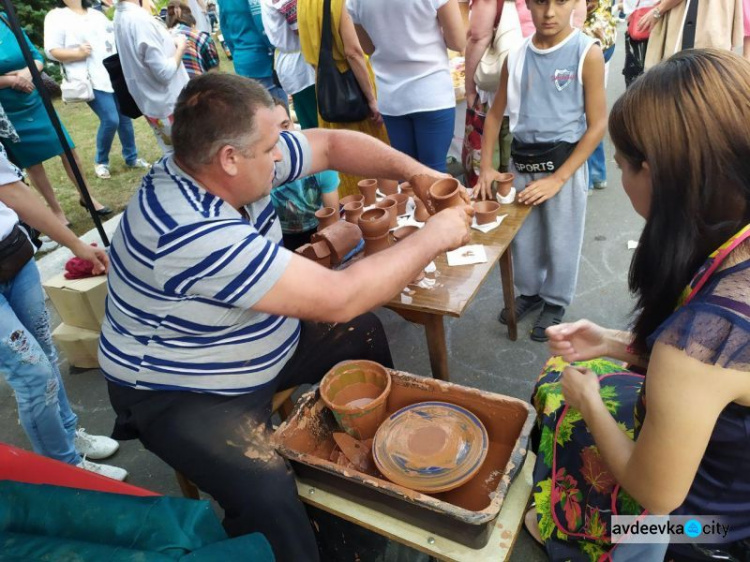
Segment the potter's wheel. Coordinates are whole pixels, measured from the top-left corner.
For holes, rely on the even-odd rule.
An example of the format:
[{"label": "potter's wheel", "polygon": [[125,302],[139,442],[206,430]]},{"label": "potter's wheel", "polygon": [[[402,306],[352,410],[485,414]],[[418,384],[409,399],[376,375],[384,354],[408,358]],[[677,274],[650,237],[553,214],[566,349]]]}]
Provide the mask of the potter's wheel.
[{"label": "potter's wheel", "polygon": [[380,472],[393,482],[411,489],[428,493],[436,493],[456,488],[469,480],[479,470],[487,455],[489,442],[487,432],[481,421],[469,411],[459,406],[443,402],[423,402],[408,406],[396,412],[383,422],[376,434],[373,443],[373,458]]}]

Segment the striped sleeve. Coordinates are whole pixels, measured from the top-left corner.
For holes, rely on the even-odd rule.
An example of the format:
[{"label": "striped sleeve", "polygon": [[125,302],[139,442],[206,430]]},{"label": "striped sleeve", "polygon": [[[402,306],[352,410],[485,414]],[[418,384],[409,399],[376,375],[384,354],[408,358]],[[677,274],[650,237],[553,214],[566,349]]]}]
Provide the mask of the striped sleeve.
[{"label": "striped sleeve", "polygon": [[308,176],[310,171],[312,156],[311,149],[308,141],[304,134],[297,132],[282,131],[277,145],[282,154],[282,160],[276,163],[273,186],[278,187],[302,177]]},{"label": "striped sleeve", "polygon": [[205,221],[181,226],[160,237],[154,268],[155,279],[168,295],[198,296],[241,308],[250,308],[269,291],[285,271],[291,254],[282,247],[265,238],[251,225],[239,219],[228,220]]}]

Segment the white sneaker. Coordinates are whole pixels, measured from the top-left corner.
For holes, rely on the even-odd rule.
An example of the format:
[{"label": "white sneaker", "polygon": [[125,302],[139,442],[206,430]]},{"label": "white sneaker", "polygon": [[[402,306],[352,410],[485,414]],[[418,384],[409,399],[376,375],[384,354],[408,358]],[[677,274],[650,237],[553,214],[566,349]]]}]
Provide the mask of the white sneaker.
[{"label": "white sneaker", "polygon": [[119,481],[123,481],[128,477],[128,472],[124,469],[114,466],[90,462],[84,458],[76,467]]},{"label": "white sneaker", "polygon": [[135,162],[131,164],[126,164],[130,168],[138,168],[149,169],[151,166],[151,164],[145,160],[141,158],[138,158]]},{"label": "white sneaker", "polygon": [[107,179],[111,178],[110,170],[108,165],[102,164],[95,164],[95,173],[98,178],[103,179]]},{"label": "white sneaker", "polygon": [[119,449],[119,443],[111,438],[104,436],[89,435],[83,428],[79,428],[76,432],[74,443],[76,449],[81,456],[96,460],[100,460],[111,456]]}]

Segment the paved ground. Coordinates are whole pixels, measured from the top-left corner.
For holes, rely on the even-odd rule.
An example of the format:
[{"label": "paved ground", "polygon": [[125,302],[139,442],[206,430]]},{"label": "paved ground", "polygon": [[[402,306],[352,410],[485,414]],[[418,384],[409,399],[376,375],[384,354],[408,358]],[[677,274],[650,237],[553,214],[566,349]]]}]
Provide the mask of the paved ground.
[{"label": "paved ground", "polygon": [[[519,327],[520,338],[517,342],[508,341],[505,328],[495,320],[503,298],[498,274],[486,283],[463,318],[446,320],[446,329],[451,377],[455,382],[528,400],[536,376],[547,357],[546,345],[533,342],[527,336],[534,319],[527,319]],[[627,274],[632,252],[627,249],[627,241],[638,239],[643,222],[632,210],[620,184],[620,177],[612,161],[612,146],[607,141],[609,188],[595,193],[589,198],[584,248],[576,299],[565,318],[571,320],[585,317],[610,327],[626,327],[633,303],[627,288]],[[112,429],[113,414],[107,398],[104,380],[97,370],[73,372],[62,357],[63,378],[74,410],[79,414],[80,424],[92,433],[106,434]],[[161,461],[143,449],[139,442],[124,442],[111,462],[130,470],[129,482],[165,494],[180,495],[173,472]],[[397,366],[403,370],[427,376],[430,372],[423,331],[420,327],[408,324],[394,313],[384,310],[378,312],[386,327]],[[16,406],[9,387],[0,379],[0,440],[24,448],[30,447],[17,421]],[[621,74],[624,56],[621,41],[613,59],[608,96],[610,104],[622,93],[624,86]],[[524,532],[511,556],[514,561],[541,561],[547,557]]]}]

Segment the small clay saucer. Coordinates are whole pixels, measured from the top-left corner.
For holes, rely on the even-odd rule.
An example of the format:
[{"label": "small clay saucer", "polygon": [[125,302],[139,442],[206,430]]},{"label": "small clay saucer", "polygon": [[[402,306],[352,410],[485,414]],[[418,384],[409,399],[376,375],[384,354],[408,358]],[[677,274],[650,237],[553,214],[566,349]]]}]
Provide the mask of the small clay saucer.
[{"label": "small clay saucer", "polygon": [[422,402],[405,407],[393,414],[383,422],[375,435],[373,443],[373,457],[377,467],[385,477],[395,483],[411,489],[428,493],[437,493],[453,489],[465,483],[479,471],[487,455],[489,443],[487,431],[481,421],[471,412],[459,406],[443,402]]}]

